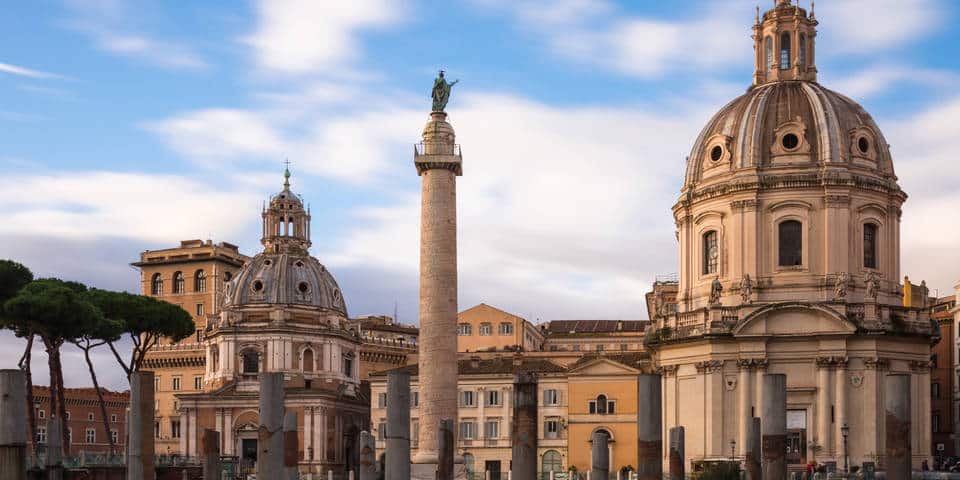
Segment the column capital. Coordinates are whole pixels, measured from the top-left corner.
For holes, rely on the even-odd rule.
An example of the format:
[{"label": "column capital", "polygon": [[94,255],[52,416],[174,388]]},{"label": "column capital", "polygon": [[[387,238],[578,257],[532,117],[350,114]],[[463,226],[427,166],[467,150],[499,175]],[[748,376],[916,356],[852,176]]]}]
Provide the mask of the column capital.
[{"label": "column capital", "polygon": [[764,358],[744,358],[737,360],[738,367],[742,370],[766,370],[768,363],[768,359]]},{"label": "column capital", "polygon": [[922,374],[925,373],[930,373],[932,366],[932,362],[928,360],[922,360],[916,361],[910,361],[910,367],[911,371]]},{"label": "column capital", "polygon": [[823,369],[846,368],[849,361],[848,357],[844,356],[823,356],[815,358],[815,364],[818,369]]},{"label": "column capital", "polygon": [[706,361],[702,361],[695,364],[696,369],[698,373],[714,373],[719,372],[722,370],[724,362],[721,360],[710,360]]},{"label": "column capital", "polygon": [[865,358],[864,361],[865,367],[870,370],[876,370],[881,371],[889,369],[889,360],[885,358],[875,357],[870,358]]},{"label": "column capital", "polygon": [[663,375],[661,376],[667,377],[676,375],[678,369],[678,365],[662,365],[656,369],[657,373]]}]

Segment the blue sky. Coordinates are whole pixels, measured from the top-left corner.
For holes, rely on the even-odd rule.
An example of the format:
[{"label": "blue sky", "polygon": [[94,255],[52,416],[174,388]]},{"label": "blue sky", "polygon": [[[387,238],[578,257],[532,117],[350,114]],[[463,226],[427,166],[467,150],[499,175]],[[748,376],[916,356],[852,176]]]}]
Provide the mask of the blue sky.
[{"label": "blue sky", "polygon": [[[168,247],[185,238],[235,242],[248,254],[258,250],[259,204],[280,187],[283,158],[292,162],[294,188],[313,206],[314,254],[332,270],[344,289],[351,314],[392,313],[396,301],[402,321],[416,321],[418,187],[410,153],[430,109],[428,92],[438,67],[459,80],[448,110],[464,152],[465,174],[459,181],[461,307],[484,301],[536,321],[563,318],[646,318],[642,295],[656,274],[675,272],[676,252],[670,208],[679,189],[684,160],[699,129],[718,108],[744,91],[751,80],[754,1],[621,2],[598,0],[467,0],[459,2],[380,0],[333,2],[271,0],[190,2],[71,0],[12,3],[0,20],[0,162],[0,258],[17,258],[42,275],[59,275],[106,288],[136,290],[139,275],[128,264],[141,250]],[[945,0],[820,0],[817,58],[821,84],[859,100],[873,115],[889,140],[902,187],[910,194],[903,216],[903,272],[945,294],[960,277],[960,228],[950,222],[960,201],[955,141],[960,135],[959,5]],[[0,354],[10,364],[18,354]]]}]

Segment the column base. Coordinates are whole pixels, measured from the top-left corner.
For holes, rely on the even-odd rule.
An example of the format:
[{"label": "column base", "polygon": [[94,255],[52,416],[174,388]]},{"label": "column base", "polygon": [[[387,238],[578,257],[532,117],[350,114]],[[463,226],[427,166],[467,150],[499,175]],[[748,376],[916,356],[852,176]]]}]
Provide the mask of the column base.
[{"label": "column base", "polygon": [[[412,463],[411,465],[410,476],[411,480],[437,480],[437,463]],[[453,480],[468,480],[467,473],[464,463],[462,461],[454,464],[454,476]]]}]

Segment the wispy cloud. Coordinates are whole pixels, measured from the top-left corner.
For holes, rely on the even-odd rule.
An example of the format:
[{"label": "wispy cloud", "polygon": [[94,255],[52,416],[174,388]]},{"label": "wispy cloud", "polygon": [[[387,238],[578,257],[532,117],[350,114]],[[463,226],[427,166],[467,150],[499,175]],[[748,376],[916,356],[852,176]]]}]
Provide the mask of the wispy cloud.
[{"label": "wispy cloud", "polygon": [[950,4],[941,0],[843,0],[817,3],[816,15],[821,22],[822,37],[818,40],[830,46],[830,50],[841,53],[857,52],[863,55],[879,55],[886,49],[900,46],[932,33],[945,23],[948,17],[944,15]]},{"label": "wispy cloud", "polygon": [[114,0],[67,0],[67,4],[74,16],[65,23],[71,28],[89,36],[97,47],[106,52],[123,56],[163,68],[178,70],[205,70],[211,65],[190,46],[182,41],[162,39],[134,29],[131,25],[142,23],[144,19],[131,12],[128,5]]},{"label": "wispy cloud", "polygon": [[62,79],[67,78],[61,75],[42,71],[0,62],[0,72],[6,73],[19,76],[37,79]]},{"label": "wispy cloud", "polygon": [[898,85],[907,84],[920,85],[925,87],[941,89],[953,89],[960,81],[960,73],[946,70],[931,69],[905,65],[875,65],[849,75],[831,78],[829,82],[831,88],[853,98],[862,99],[885,92]]},{"label": "wispy cloud", "polygon": [[252,47],[257,66],[266,70],[290,74],[314,73],[327,68],[343,66],[345,62],[357,58],[361,50],[357,37],[360,31],[386,26],[400,21],[406,2],[397,0],[356,0],[348,2],[301,0],[258,0],[256,4],[257,24],[255,31],[241,41]]}]

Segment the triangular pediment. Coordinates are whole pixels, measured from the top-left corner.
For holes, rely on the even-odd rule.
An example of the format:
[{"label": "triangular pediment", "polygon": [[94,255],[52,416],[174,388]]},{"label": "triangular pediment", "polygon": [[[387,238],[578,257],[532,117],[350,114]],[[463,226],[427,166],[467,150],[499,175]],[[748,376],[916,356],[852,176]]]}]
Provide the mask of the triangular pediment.
[{"label": "triangular pediment", "polygon": [[606,358],[601,357],[583,362],[582,364],[574,366],[567,374],[571,376],[598,376],[621,375],[635,375],[641,373],[639,370],[619,362]]}]

